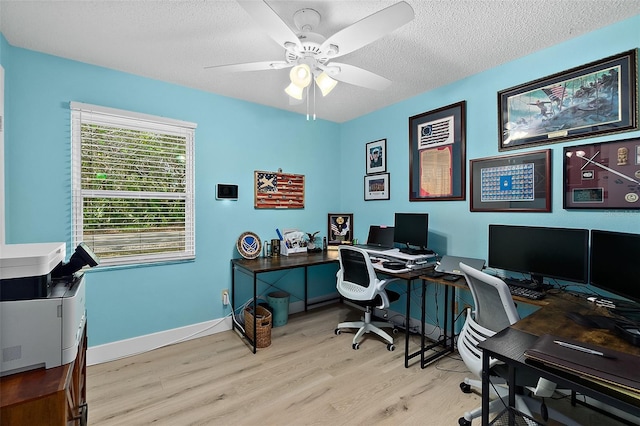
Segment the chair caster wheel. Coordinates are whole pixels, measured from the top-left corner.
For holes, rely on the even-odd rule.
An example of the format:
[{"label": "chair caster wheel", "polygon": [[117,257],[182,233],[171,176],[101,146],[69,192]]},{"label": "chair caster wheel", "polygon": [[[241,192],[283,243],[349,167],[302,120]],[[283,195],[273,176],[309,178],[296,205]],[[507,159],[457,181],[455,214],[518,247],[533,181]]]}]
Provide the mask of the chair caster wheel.
[{"label": "chair caster wheel", "polygon": [[395,348],[394,344],[387,344],[387,347],[388,351],[394,351],[395,349]]},{"label": "chair caster wheel", "polygon": [[341,334],[341,330],[338,328],[337,327],[334,331],[334,332],[336,335],[340,335]]},{"label": "chair caster wheel", "polygon": [[360,346],[359,347],[359,343],[353,343],[352,345],[352,349],[357,350],[358,350]]},{"label": "chair caster wheel", "polygon": [[471,426],[471,421],[467,420],[463,417],[461,417],[460,419],[459,417],[458,424],[461,426]]},{"label": "chair caster wheel", "polygon": [[461,382],[459,386],[460,386],[461,391],[464,393],[471,393],[471,387],[470,385],[463,382]]}]

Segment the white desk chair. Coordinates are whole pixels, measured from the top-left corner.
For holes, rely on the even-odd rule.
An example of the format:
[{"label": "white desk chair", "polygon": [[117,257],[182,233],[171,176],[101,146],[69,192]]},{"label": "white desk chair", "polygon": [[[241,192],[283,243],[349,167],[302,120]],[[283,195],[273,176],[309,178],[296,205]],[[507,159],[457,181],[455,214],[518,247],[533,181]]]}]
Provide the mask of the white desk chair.
[{"label": "white desk chair", "polygon": [[[458,340],[458,350],[467,368],[477,377],[481,377],[482,371],[482,350],[478,348],[478,344],[503,329],[517,322],[520,318],[507,285],[500,279],[477,270],[461,262],[460,267],[470,288],[474,301],[475,309],[467,308],[466,319]],[[532,411],[540,412],[545,422],[547,416],[568,425],[576,425],[575,421],[552,409],[545,407],[544,398],[551,396],[555,392],[556,384],[545,379],[534,377],[531,382],[535,387],[526,387],[533,395],[542,399],[542,401],[516,394],[516,410],[533,419]],[[509,390],[503,377],[507,374],[506,366],[499,364],[497,360],[491,359],[490,363],[492,388],[491,393],[494,398],[490,403],[490,412],[497,412],[506,407],[508,403],[508,394]],[[482,408],[467,412],[457,422],[462,426],[470,426],[473,419],[481,416]],[[463,392],[469,393],[472,386],[482,390],[482,381],[466,378],[460,385]],[[525,418],[526,424],[537,424],[529,420]]]},{"label": "white desk chair", "polygon": [[358,330],[352,341],[352,348],[357,350],[365,334],[373,332],[383,338],[387,343],[387,349],[392,352],[395,348],[393,338],[381,328],[393,328],[394,332],[398,331],[391,322],[372,321],[372,308],[386,309],[394,301],[399,299],[399,294],[385,289],[388,284],[399,279],[393,279],[379,280],[367,252],[360,248],[349,246],[339,246],[339,253],[340,268],[337,274],[337,290],[344,298],[365,308],[364,316],[361,321],[339,323],[335,331],[338,336],[343,328],[357,328]]}]

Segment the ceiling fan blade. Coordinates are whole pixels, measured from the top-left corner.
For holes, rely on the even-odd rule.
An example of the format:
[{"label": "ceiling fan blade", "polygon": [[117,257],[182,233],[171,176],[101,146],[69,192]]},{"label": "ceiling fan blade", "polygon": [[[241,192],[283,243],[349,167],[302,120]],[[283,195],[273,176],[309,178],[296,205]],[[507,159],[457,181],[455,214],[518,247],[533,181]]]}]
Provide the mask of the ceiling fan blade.
[{"label": "ceiling fan blade", "polygon": [[294,64],[283,61],[263,61],[261,62],[244,63],[225,65],[208,66],[204,69],[210,69],[219,72],[229,73],[236,72],[257,71],[268,70],[281,69],[294,66]]},{"label": "ceiling fan blade", "polygon": [[335,74],[331,72],[328,74],[334,79],[346,83],[379,91],[383,90],[390,86],[391,81],[381,76],[374,73],[352,65],[341,63],[331,62],[327,68],[331,70],[331,67],[339,67],[340,71]]},{"label": "ceiling fan blade", "polygon": [[291,29],[267,3],[263,1],[237,0],[240,5],[262,28],[266,33],[282,47],[286,49],[289,42],[292,43],[302,49],[302,44],[296,34]]},{"label": "ceiling fan blade", "polygon": [[[320,48],[321,51],[326,52],[332,56],[329,57],[336,57],[344,55],[356,50],[378,39],[391,32],[414,19],[414,12],[412,8],[408,3],[401,1],[364,18],[357,22],[339,31],[324,41]],[[338,50],[335,54],[330,54],[336,50],[331,46],[337,46]]]}]

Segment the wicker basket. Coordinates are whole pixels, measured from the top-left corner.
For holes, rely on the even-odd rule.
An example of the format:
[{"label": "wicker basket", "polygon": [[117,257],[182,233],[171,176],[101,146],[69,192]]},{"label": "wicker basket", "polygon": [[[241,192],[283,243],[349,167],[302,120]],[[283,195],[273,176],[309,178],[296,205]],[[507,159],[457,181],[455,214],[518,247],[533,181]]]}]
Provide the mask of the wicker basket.
[{"label": "wicker basket", "polygon": [[[257,348],[264,348],[270,346],[271,342],[272,316],[271,312],[263,306],[257,305],[257,316],[256,325],[257,331],[255,340]],[[245,309],[244,314],[246,335],[252,340],[254,339],[254,320],[253,307],[250,306]]]}]

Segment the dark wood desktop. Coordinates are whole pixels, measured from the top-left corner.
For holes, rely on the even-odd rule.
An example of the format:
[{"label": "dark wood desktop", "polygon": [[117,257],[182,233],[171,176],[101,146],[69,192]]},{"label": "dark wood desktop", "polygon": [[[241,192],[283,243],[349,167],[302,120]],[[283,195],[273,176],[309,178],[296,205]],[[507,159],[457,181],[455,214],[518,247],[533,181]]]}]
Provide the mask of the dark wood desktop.
[{"label": "dark wood desktop", "polygon": [[[509,364],[509,383],[515,383],[516,370],[523,368],[532,369],[538,374],[558,384],[558,388],[568,388],[634,415],[640,416],[640,393],[634,393],[612,385],[608,385],[559,369],[553,369],[538,363],[532,363],[526,360],[524,352],[536,342],[539,336],[546,334],[596,345],[640,357],[640,348],[629,343],[614,332],[603,329],[587,328],[566,317],[566,312],[576,312],[586,315],[598,315],[609,316],[608,311],[586,300],[586,295],[577,296],[569,293],[556,294],[550,293],[545,299],[546,303],[542,308],[480,344],[485,354],[483,371],[488,371],[488,360],[490,356]],[[488,375],[483,380],[483,410],[482,425],[489,425],[489,394]],[[513,407],[515,395],[511,394],[509,405]],[[510,386],[510,391],[514,390],[516,386]],[[510,425],[514,421],[512,416]]]},{"label": "dark wood desktop", "polygon": [[[240,258],[231,260],[232,268],[232,287],[231,296],[232,306],[236,306],[235,292],[236,282],[236,272],[243,273],[252,277],[254,303],[257,297],[257,278],[259,274],[274,271],[298,268],[304,268],[304,303],[305,311],[315,304],[310,304],[307,297],[308,291],[308,268],[313,266],[338,262],[338,250],[329,250],[318,253],[294,254],[289,256],[261,257],[254,259],[246,259]],[[435,359],[446,354],[454,351],[453,333],[449,334],[445,333],[442,340],[431,344],[427,343],[423,337],[421,341],[421,347],[413,353],[409,353],[410,336],[408,331],[405,335],[405,367],[409,368],[409,360],[420,355],[422,368]],[[423,325],[425,320],[424,303],[426,281],[419,276],[425,272],[421,269],[414,271],[398,273],[377,271],[379,273],[403,280],[407,286],[407,290],[405,322],[409,323],[411,303],[411,287],[415,281],[420,281],[422,285],[422,308],[421,319]],[[250,342],[254,354],[257,349],[254,339],[249,338],[243,330],[237,326],[234,321],[232,327],[236,330]],[[444,348],[435,355],[425,358],[425,353],[439,345]],[[432,281],[446,283],[439,279],[430,279]],[[444,303],[448,307],[449,301],[447,296]],[[445,330],[447,327],[447,317],[445,313]],[[451,297],[451,305],[455,298]],[[447,290],[445,296],[450,295]]]}]

